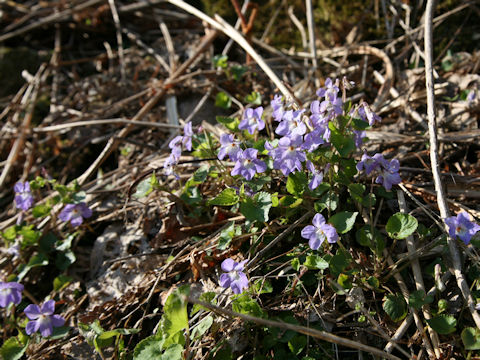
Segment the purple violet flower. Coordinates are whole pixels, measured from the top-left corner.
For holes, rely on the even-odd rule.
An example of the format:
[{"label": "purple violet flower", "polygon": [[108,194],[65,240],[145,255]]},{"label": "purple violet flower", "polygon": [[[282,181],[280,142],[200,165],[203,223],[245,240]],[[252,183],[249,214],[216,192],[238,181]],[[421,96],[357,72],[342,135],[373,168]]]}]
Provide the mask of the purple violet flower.
[{"label": "purple violet flower", "polygon": [[376,178],[375,182],[383,185],[386,190],[391,190],[392,186],[401,183],[401,178],[398,172],[399,170],[399,161],[396,159],[392,159],[391,161],[385,160],[381,163],[381,170],[380,175]]},{"label": "purple violet flower", "polygon": [[302,120],[302,116],[305,110],[297,110],[299,111],[288,110],[283,114],[283,119],[278,126],[274,132],[283,136],[294,137],[304,135],[306,132],[307,128],[305,124]]},{"label": "purple violet flower", "polygon": [[248,288],[248,279],[243,271],[245,264],[248,260],[241,261],[240,263],[235,262],[234,260],[229,258],[224,260],[221,265],[222,269],[225,273],[220,276],[220,285],[225,288],[231,287],[232,291],[236,294],[242,293],[244,289]]},{"label": "purple violet flower", "polygon": [[360,107],[358,111],[360,116],[363,120],[367,120],[370,126],[372,126],[376,122],[381,122],[381,118],[377,114],[373,112],[367,103],[363,102]]},{"label": "purple violet flower", "polygon": [[305,152],[301,149],[303,140],[301,135],[293,138],[285,137],[281,138],[278,143],[278,147],[274,148],[268,141],[265,144],[265,149],[269,150],[270,155],[274,161],[273,165],[275,169],[279,169],[286,176],[293,172],[302,170],[302,163],[306,161],[306,157]]},{"label": "purple violet flower", "polygon": [[312,221],[313,225],[309,225],[302,229],[301,234],[302,238],[309,239],[309,245],[313,250],[317,250],[321,246],[325,239],[330,243],[336,243],[338,239],[338,235],[336,229],[331,225],[326,223],[325,218],[318,212],[314,217]]},{"label": "purple violet flower", "polygon": [[476,97],[476,93],[475,90],[470,90],[466,98],[466,101],[470,104],[474,102],[472,101],[474,101]]},{"label": "purple violet flower", "polygon": [[273,101],[272,99],[270,103],[273,110],[273,116],[274,120],[279,122],[282,120],[284,112],[282,97],[281,95],[275,95]]},{"label": "purple violet flower", "polygon": [[245,150],[238,153],[237,160],[234,167],[231,172],[231,175],[242,175],[246,180],[250,180],[254,177],[255,173],[260,173],[265,172],[267,168],[266,164],[262,161],[257,159],[258,150],[251,148]]},{"label": "purple violet flower", "polygon": [[363,144],[364,139],[366,136],[366,131],[355,130],[353,131],[354,135],[355,146],[359,149]]},{"label": "purple violet flower", "polygon": [[15,282],[0,282],[0,307],[6,308],[11,303],[18,305],[21,301],[21,297],[22,297],[21,293],[24,289],[24,286],[22,284]]},{"label": "purple violet flower", "polygon": [[333,101],[338,95],[339,89],[338,84],[339,86],[339,81],[337,78],[334,84],[330,78],[327,78],[325,82],[325,87],[323,88],[318,89],[316,93],[318,97],[324,97],[326,101],[327,100]]},{"label": "purple violet flower", "polygon": [[313,164],[310,160],[306,160],[306,166],[307,168],[313,175],[312,179],[308,185],[309,189],[313,191],[316,188],[322,183],[324,175],[323,172],[320,172],[316,170]]},{"label": "purple violet flower", "polygon": [[223,160],[227,154],[232,161],[236,161],[238,157],[238,154],[242,151],[240,147],[240,142],[236,140],[234,140],[234,136],[230,134],[222,134],[220,138],[220,142],[221,146],[218,153],[218,159]]},{"label": "purple violet flower", "polygon": [[324,144],[328,142],[330,137],[331,131],[327,127],[317,126],[314,130],[305,135],[304,139],[304,143],[302,145],[302,149],[309,151],[307,152],[312,152],[316,150],[319,146]]},{"label": "purple violet flower", "polygon": [[252,136],[256,130],[260,131],[260,130],[264,129],[265,125],[264,121],[261,118],[263,111],[263,107],[260,106],[255,109],[249,108],[245,110],[243,118],[238,127],[241,130],[247,130]]},{"label": "purple violet flower", "polygon": [[83,202],[76,204],[66,204],[65,206],[59,215],[60,220],[65,222],[70,221],[71,225],[74,227],[78,226],[82,224],[84,218],[88,218],[92,216],[92,210]]},{"label": "purple violet flower", "polygon": [[15,197],[16,208],[18,208],[24,211],[26,211],[31,208],[34,202],[33,196],[31,192],[30,186],[28,181],[27,181],[23,183],[22,182],[18,182],[14,185]]},{"label": "purple violet flower", "polygon": [[449,226],[449,233],[450,237],[455,238],[459,238],[467,245],[470,243],[471,239],[480,229],[480,225],[476,224],[475,222],[471,221],[469,216],[467,212],[463,211],[456,216],[452,216],[445,219],[445,223]]},{"label": "purple violet flower", "polygon": [[64,318],[58,315],[53,315],[55,308],[55,300],[48,300],[40,306],[33,304],[28,305],[25,309],[24,312],[30,321],[27,324],[26,329],[26,333],[30,335],[38,331],[40,332],[43,337],[47,337],[52,335],[53,331],[53,327],[58,327],[63,326],[65,322]]},{"label": "purple violet flower", "polygon": [[173,157],[176,163],[179,159],[181,155],[182,149],[182,145],[188,151],[192,151],[192,139],[193,133],[192,124],[193,123],[189,122],[184,125],[184,136],[179,135],[170,141],[169,146],[171,150],[171,154]]},{"label": "purple violet flower", "polygon": [[365,152],[362,156],[361,161],[357,163],[356,167],[358,171],[362,171],[364,169],[367,175],[369,175],[372,171],[376,170],[380,170],[381,166],[385,161],[382,154],[378,153],[371,157]]}]

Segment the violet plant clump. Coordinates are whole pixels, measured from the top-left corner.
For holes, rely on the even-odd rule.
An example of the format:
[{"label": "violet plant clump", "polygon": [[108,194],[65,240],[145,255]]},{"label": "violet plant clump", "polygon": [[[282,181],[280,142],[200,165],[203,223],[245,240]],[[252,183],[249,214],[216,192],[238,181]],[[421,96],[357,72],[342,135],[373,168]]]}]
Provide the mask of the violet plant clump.
[{"label": "violet plant clump", "polygon": [[248,260],[237,262],[230,258],[224,260],[221,265],[222,269],[225,273],[220,276],[220,285],[225,288],[231,288],[234,293],[238,294],[242,293],[244,289],[248,288],[248,279],[245,273],[243,272],[245,265],[248,261]]},{"label": "violet plant clump", "polygon": [[461,211],[457,216],[452,216],[445,219],[445,223],[449,226],[449,235],[453,238],[458,238],[464,242],[467,246],[470,243],[471,239],[480,229],[480,225],[472,221],[469,216],[465,211]]},{"label": "violet plant clump", "polygon": [[25,329],[27,334],[30,335],[34,333],[39,332],[44,337],[52,336],[54,327],[60,327],[64,325],[65,319],[59,315],[54,315],[55,305],[55,300],[48,300],[40,306],[33,304],[28,305],[25,309],[24,312],[29,320]]},{"label": "violet plant clump", "polygon": [[0,282],[0,307],[6,308],[12,303],[16,305],[20,304],[22,296],[22,292],[24,289],[24,285],[16,282]]}]

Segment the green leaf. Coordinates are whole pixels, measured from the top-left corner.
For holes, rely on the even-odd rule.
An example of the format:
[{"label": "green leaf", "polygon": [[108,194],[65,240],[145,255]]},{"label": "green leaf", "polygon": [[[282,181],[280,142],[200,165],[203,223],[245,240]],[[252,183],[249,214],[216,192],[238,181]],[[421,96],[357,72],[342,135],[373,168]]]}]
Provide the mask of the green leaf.
[{"label": "green leaf", "polygon": [[165,338],[165,342],[164,346],[168,346],[176,341],[175,337],[179,332],[182,337],[183,330],[188,327],[188,320],[186,296],[188,295],[189,290],[188,286],[181,286],[181,287],[172,292],[167,299],[164,308],[164,313],[161,320],[160,329]]},{"label": "green leaf", "polygon": [[423,306],[423,305],[432,303],[434,299],[433,296],[426,296],[425,291],[421,290],[416,290],[411,293],[409,297],[409,305],[418,310]]},{"label": "green leaf", "polygon": [[362,120],[357,118],[353,118],[352,120],[352,124],[355,129],[358,130],[365,130],[370,128],[371,127],[368,122]]},{"label": "green leaf", "polygon": [[217,123],[218,122],[222,124],[228,129],[235,132],[236,131],[238,131],[238,126],[240,122],[238,118],[233,118],[220,116],[216,116]]},{"label": "green leaf", "polygon": [[338,233],[342,234],[346,233],[352,229],[355,223],[356,218],[358,214],[358,212],[352,212],[344,211],[346,212],[341,212],[336,214],[329,218],[329,219],[328,223],[332,224],[336,229]]},{"label": "green leaf", "polygon": [[28,346],[28,341],[24,344],[18,341],[17,337],[11,337],[6,340],[3,344],[0,349],[0,354],[3,360],[17,360],[21,359],[26,350]]},{"label": "green leaf", "polygon": [[348,185],[348,190],[352,198],[356,201],[360,203],[361,202],[366,188],[365,186],[366,185],[353,183]]},{"label": "green leaf", "polygon": [[32,210],[32,212],[33,216],[37,218],[45,216],[49,214],[51,210],[51,207],[44,204],[42,204],[35,206]]},{"label": "green leaf", "polygon": [[40,266],[45,266],[49,263],[48,259],[46,255],[42,253],[38,253],[30,258],[29,262],[25,265],[23,264],[19,266],[18,282],[20,282],[32,268]]},{"label": "green leaf", "polygon": [[389,294],[384,298],[383,307],[385,311],[394,322],[398,322],[406,317],[408,310],[407,304],[406,304],[405,300],[401,294],[391,295],[393,294]]},{"label": "green leaf", "polygon": [[306,336],[298,335],[294,337],[288,342],[288,346],[290,350],[293,354],[298,355],[302,352],[305,347],[307,343],[307,339]]},{"label": "green leaf", "polygon": [[220,107],[224,109],[228,109],[231,107],[232,101],[232,100],[229,95],[224,92],[220,92],[216,94],[215,106]]},{"label": "green leaf", "polygon": [[230,70],[235,81],[240,81],[241,79],[248,69],[248,68],[244,66],[234,65],[233,65]]},{"label": "green leaf", "polygon": [[319,201],[315,202],[314,207],[316,211],[316,212],[320,213],[321,212],[325,209],[329,209],[330,211],[334,211],[336,210],[338,206],[339,200],[338,196],[332,191],[329,191],[321,197]]},{"label": "green leaf", "polygon": [[309,269],[316,269],[323,270],[328,268],[329,264],[326,260],[321,257],[317,255],[310,255],[306,257],[306,262],[305,260],[304,265]]},{"label": "green leaf", "polygon": [[55,340],[63,338],[68,335],[68,334],[71,329],[71,327],[67,326],[62,326],[60,327],[54,327],[53,330],[52,335],[48,338],[51,340]]},{"label": "green leaf", "polygon": [[252,222],[256,221],[263,222],[268,221],[269,217],[269,211],[272,205],[271,196],[268,192],[261,192],[256,194],[254,198],[247,198],[240,203],[240,212],[244,215],[246,219]]},{"label": "green leaf", "polygon": [[480,350],[480,329],[471,327],[467,327],[462,331],[461,336],[463,344],[464,344],[465,350]]},{"label": "green leaf", "polygon": [[23,226],[19,232],[18,233],[23,236],[22,243],[22,248],[25,248],[29,246],[36,245],[37,245],[38,240],[41,236],[42,234],[41,232],[34,229],[32,224],[27,226]]},{"label": "green leaf", "polygon": [[256,294],[261,295],[259,294],[271,293],[273,292],[273,288],[271,282],[266,279],[257,279],[253,284],[252,289]]},{"label": "green leaf", "polygon": [[13,242],[16,238],[17,234],[16,226],[15,225],[8,228],[3,232],[2,233],[2,237],[9,242]]},{"label": "green leaf", "polygon": [[154,177],[156,179],[154,174],[153,173],[150,177],[143,180],[137,185],[135,193],[134,192],[133,197],[138,199],[141,198],[148,196],[153,190],[152,183]]},{"label": "green leaf", "polygon": [[260,93],[255,91],[254,91],[246,96],[245,97],[244,101],[253,105],[261,105],[261,101],[262,97]]},{"label": "green leaf", "polygon": [[159,359],[162,355],[162,349],[164,341],[161,336],[157,335],[152,335],[140,341],[136,346],[134,350],[133,359],[136,360],[146,360]]},{"label": "green leaf", "polygon": [[[216,301],[215,299],[216,293],[214,292],[204,292],[206,293],[202,293],[199,297],[199,300],[205,302],[216,305]],[[194,304],[190,314],[190,316],[192,316],[201,310],[204,310],[208,311],[208,309],[207,309],[202,306],[198,304]]]},{"label": "green leaf", "polygon": [[341,273],[350,265],[351,259],[350,255],[344,251],[339,250],[336,255],[335,255],[328,260],[329,264],[330,270],[333,276],[337,276]]},{"label": "green leaf", "polygon": [[76,257],[73,251],[69,250],[68,250],[64,252],[58,252],[55,261],[55,265],[59,270],[63,271],[65,270],[76,261]]},{"label": "green leaf", "polygon": [[222,251],[228,248],[234,236],[242,235],[241,234],[241,230],[240,226],[235,226],[235,222],[231,222],[229,226],[221,232],[219,238],[218,242],[217,249]]},{"label": "green leaf", "polygon": [[213,57],[212,60],[214,67],[217,68],[219,67],[223,69],[227,68],[228,55],[227,57],[227,55],[218,54]]},{"label": "green leaf", "polygon": [[289,193],[298,197],[300,197],[303,193],[307,187],[308,179],[306,174],[302,172],[297,172],[295,173],[291,173],[288,177],[287,181],[286,188]]},{"label": "green leaf", "polygon": [[160,358],[157,359],[161,360],[182,360],[183,358],[183,346],[179,344],[173,344],[168,347]]},{"label": "green leaf", "polygon": [[82,203],[80,202],[85,202],[86,196],[86,195],[85,191],[80,191],[74,194],[73,193],[72,199],[75,204]]},{"label": "green leaf", "polygon": [[337,130],[331,121],[329,127],[331,131],[330,141],[342,157],[347,157],[356,149],[355,142],[353,136],[349,135],[342,134],[338,129]]},{"label": "green leaf", "polygon": [[229,188],[225,189],[218,195],[215,198],[208,201],[208,205],[227,206],[231,206],[237,204],[239,200],[239,196],[236,194],[236,190],[232,188]]},{"label": "green leaf", "polygon": [[416,229],[417,229],[418,223],[417,219],[412,216],[408,214],[402,213],[399,212],[391,216],[388,221],[386,225],[386,230],[389,236],[394,239],[404,239],[413,234]]},{"label": "green leaf", "polygon": [[253,299],[246,293],[234,296],[232,302],[232,310],[244,314],[251,315],[257,317],[264,317],[265,314],[255,299]]},{"label": "green leaf", "polygon": [[368,247],[378,255],[381,256],[385,246],[385,242],[382,233],[375,228],[373,228],[373,235],[372,230],[369,225],[365,225],[356,232],[356,240],[360,245]]},{"label": "green leaf", "polygon": [[207,178],[210,172],[210,167],[207,165],[203,165],[205,166],[201,166],[198,170],[197,169],[191,178],[189,178],[185,185],[185,188],[198,185],[204,182]]},{"label": "green leaf", "polygon": [[443,335],[452,333],[456,330],[455,328],[457,324],[455,317],[448,315],[442,314],[426,320],[429,326],[438,333]]},{"label": "green leaf", "polygon": [[210,314],[203,319],[194,327],[190,333],[190,339],[193,341],[198,339],[204,335],[212,325],[213,323],[213,318]]},{"label": "green leaf", "polygon": [[55,278],[53,282],[53,285],[54,291],[59,291],[63,289],[70,284],[73,279],[73,278],[66,275],[61,274]]}]

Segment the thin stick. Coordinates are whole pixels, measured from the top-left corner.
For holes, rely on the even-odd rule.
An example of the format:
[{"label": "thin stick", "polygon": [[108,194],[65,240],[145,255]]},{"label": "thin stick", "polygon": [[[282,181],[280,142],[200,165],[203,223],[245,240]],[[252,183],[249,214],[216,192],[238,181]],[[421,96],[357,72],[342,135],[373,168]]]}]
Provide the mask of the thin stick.
[{"label": "thin stick", "polygon": [[[437,197],[437,201],[441,217],[444,221],[449,215],[449,211],[441,179],[439,164],[437,133],[437,128],[435,112],[435,100],[433,78],[433,41],[432,20],[435,4],[435,0],[427,0],[425,15],[425,64],[426,80],[427,102],[427,111],[429,128],[430,150],[431,166]],[[447,241],[449,247],[454,274],[456,278],[458,287],[459,287],[470,311],[477,327],[480,328],[480,317],[478,313],[475,309],[475,303],[473,299],[467,282],[462,272],[462,264],[456,240],[448,236]],[[448,226],[444,224],[445,229],[448,235]]]},{"label": "thin stick", "polygon": [[387,359],[400,360],[400,358],[373,347],[334,335],[324,331],[320,331],[315,329],[302,326],[259,318],[252,316],[231,311],[215,305],[188,297],[187,300],[191,303],[200,305],[213,312],[233,318],[239,318],[245,321],[250,321],[261,325],[294,331],[303,334],[325,341],[367,352]]},{"label": "thin stick", "polygon": [[123,44],[122,33],[120,21],[117,9],[115,5],[115,0],[108,0],[109,5],[111,10],[116,29],[116,34],[117,44],[119,59],[121,74],[121,79],[123,83],[126,79],[126,73],[124,57]]},{"label": "thin stick", "polygon": [[[24,105],[30,100],[30,109],[28,111],[24,116],[23,121],[19,130],[19,136],[15,141],[9,153],[6,164],[0,176],[0,188],[2,187],[6,180],[9,172],[12,167],[15,160],[16,160],[24,142],[32,117],[39,89],[42,76],[46,68],[46,64],[45,63],[41,65],[28,89],[26,91],[22,99],[21,104]],[[30,97],[30,93],[32,95],[31,100]]]},{"label": "thin stick", "polygon": [[223,32],[229,36],[243,48],[257,63],[277,87],[283,95],[289,98],[294,98],[292,93],[285,87],[281,81],[266,63],[263,59],[252,47],[240,33],[218,15],[217,15],[215,20],[197,9],[181,0],[167,0],[168,2],[181,8],[191,14],[205,21],[215,28]]},{"label": "thin stick", "polygon": [[306,7],[307,25],[309,37],[309,43],[310,51],[312,55],[312,63],[314,79],[315,86],[318,88],[320,85],[320,81],[316,74],[318,66],[317,60],[316,49],[315,37],[314,20],[313,15],[312,0],[306,0]]},{"label": "thin stick", "polygon": [[162,123],[158,123],[142,121],[138,121],[130,120],[122,118],[114,118],[112,119],[95,119],[62,124],[49,126],[43,128],[39,127],[33,129],[33,132],[38,133],[50,132],[78,127],[95,125],[114,124],[121,124],[145,126],[149,127],[166,128],[181,129],[183,126]]},{"label": "thin stick", "polygon": [[[417,290],[425,292],[425,287],[422,273],[420,265],[418,258],[414,257],[410,261],[412,269]],[[442,353],[439,347],[439,341],[438,334],[430,327],[428,327],[429,332],[435,355],[437,359],[441,357]],[[405,199],[404,193],[398,189],[397,194],[399,206],[402,213],[408,213],[407,205]],[[412,235],[407,237],[406,242],[409,255],[412,255],[416,253],[416,248],[414,240]],[[425,319],[428,320],[432,318],[431,313],[428,304],[423,305],[423,314]],[[427,351],[429,350],[427,346]]]}]

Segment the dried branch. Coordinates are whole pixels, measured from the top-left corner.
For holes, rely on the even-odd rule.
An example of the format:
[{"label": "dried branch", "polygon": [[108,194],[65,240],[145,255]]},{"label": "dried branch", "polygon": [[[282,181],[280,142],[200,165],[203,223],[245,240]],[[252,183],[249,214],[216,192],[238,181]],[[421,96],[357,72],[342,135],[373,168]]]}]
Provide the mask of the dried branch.
[{"label": "dried branch", "polygon": [[[433,71],[433,36],[432,21],[435,4],[435,0],[428,0],[426,8],[425,17],[425,70],[427,98],[427,111],[429,128],[430,150],[431,167],[437,196],[437,201],[442,219],[445,220],[449,215],[449,211],[444,191],[440,173],[440,164],[438,152],[437,129],[435,110],[435,103]],[[458,287],[459,287],[470,311],[477,327],[480,328],[480,316],[475,309],[475,303],[473,299],[467,282],[462,272],[462,263],[456,240],[448,236],[447,241],[450,252],[454,274],[456,278]],[[448,226],[444,224],[445,229],[448,235]]]}]

